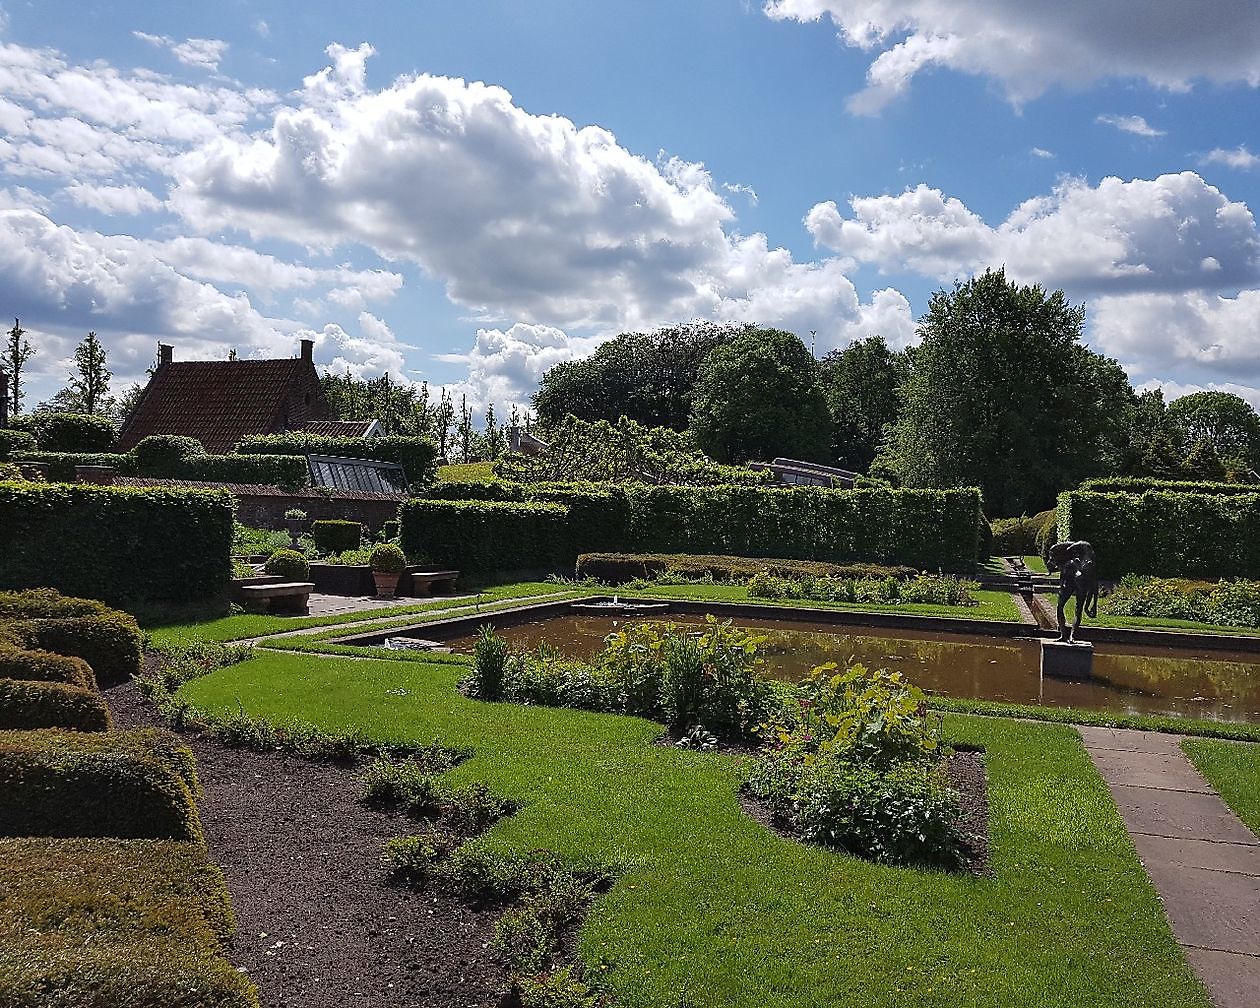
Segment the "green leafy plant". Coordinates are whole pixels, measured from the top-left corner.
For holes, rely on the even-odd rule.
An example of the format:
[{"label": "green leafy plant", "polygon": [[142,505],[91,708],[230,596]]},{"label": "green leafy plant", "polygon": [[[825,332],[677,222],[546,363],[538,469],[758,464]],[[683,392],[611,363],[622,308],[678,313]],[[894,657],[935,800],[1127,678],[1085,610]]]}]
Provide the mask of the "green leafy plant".
[{"label": "green leafy plant", "polygon": [[310,564],[302,554],[290,549],[281,549],[274,552],[264,566],[264,570],[267,575],[280,577],[291,582],[306,582],[310,575]]},{"label": "green leafy plant", "polygon": [[306,512],[298,508],[292,508],[284,511],[284,519],[291,521],[305,521],[308,516]]},{"label": "green leafy plant", "polygon": [[467,682],[467,691],[470,696],[489,701],[499,700],[502,696],[508,649],[506,640],[496,632],[492,624],[485,623],[479,629],[475,646],[473,671]]},{"label": "green leafy plant", "polygon": [[386,543],[374,546],[369,556],[369,563],[373,571],[388,574],[400,574],[406,569],[407,563],[406,557],[402,549],[393,544]]}]

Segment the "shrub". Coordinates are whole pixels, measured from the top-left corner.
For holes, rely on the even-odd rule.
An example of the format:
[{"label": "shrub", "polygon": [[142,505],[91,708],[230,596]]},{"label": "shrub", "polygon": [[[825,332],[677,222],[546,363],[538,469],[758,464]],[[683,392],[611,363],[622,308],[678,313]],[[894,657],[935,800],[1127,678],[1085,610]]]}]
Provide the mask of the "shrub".
[{"label": "shrub", "polygon": [[400,522],[397,520],[388,520],[383,523],[381,533],[384,540],[389,541],[398,539],[400,532]]},{"label": "shrub", "polygon": [[998,519],[992,522],[992,554],[996,556],[1024,556],[1033,555],[1038,552],[1037,537],[1046,527],[1053,527],[1057,519],[1057,514],[1055,508],[1035,514],[1031,517],[1025,516],[1017,518]]},{"label": "shrub", "polygon": [[309,479],[309,469],[305,459],[279,455],[257,455],[245,456],[200,454],[185,458],[173,467],[173,471],[154,473],[137,467],[136,476],[164,476],[195,481],[276,486],[291,491],[307,486]]},{"label": "shrub", "polygon": [[229,579],[234,501],[225,491],[0,483],[0,590],[46,584],[68,594],[128,605],[158,601],[177,602],[205,601],[224,597]]},{"label": "shrub", "polygon": [[265,564],[264,569],[267,575],[280,577],[289,582],[308,582],[310,574],[310,564],[302,554],[290,549],[281,549],[274,552]]},{"label": "shrub", "polygon": [[468,694],[482,700],[492,701],[501,699],[507,655],[507,641],[495,632],[494,626],[488,623],[480,626],[475,646],[473,672],[468,681]]},{"label": "shrub", "polygon": [[62,683],[88,690],[97,690],[96,678],[90,665],[81,658],[56,654],[51,652],[22,650],[16,648],[6,649],[0,643],[0,678],[7,679]]},{"label": "shrub", "polygon": [[807,575],[799,579],[776,577],[762,571],[748,581],[747,590],[750,597],[800,599],[878,605],[917,604],[969,606],[979,605],[972,593],[980,588],[977,582],[936,575],[916,575],[907,578],[862,576],[854,578],[834,577],[811,578]]},{"label": "shrub", "polygon": [[234,450],[240,455],[258,454],[306,456],[312,454],[348,458],[366,459],[396,463],[402,466],[409,484],[416,488],[429,486],[436,481],[438,447],[431,439],[420,437],[341,438],[314,437],[295,431],[282,434],[249,436],[243,439]]},{"label": "shrub", "polygon": [[715,580],[744,580],[761,572],[781,578],[820,577],[896,576],[905,577],[918,573],[914,567],[865,564],[838,564],[815,561],[749,557],[670,554],[587,553],[578,556],[575,571],[577,578],[592,577],[610,584],[622,584],[639,578],[647,580],[671,575],[710,576]]},{"label": "shrub", "polygon": [[0,428],[0,461],[6,460],[16,453],[24,453],[37,451],[38,447],[35,437],[28,432],[4,428]]},{"label": "shrub", "polygon": [[237,523],[234,526],[233,544],[232,551],[234,555],[251,555],[264,554],[269,555],[279,549],[290,548],[291,538],[287,532],[251,528]]},{"label": "shrub", "polygon": [[438,827],[433,827],[415,835],[394,838],[386,842],[387,859],[389,863],[391,876],[398,881],[411,884],[422,884],[432,873],[434,866],[450,857],[462,841],[458,836]]},{"label": "shrub", "polygon": [[1214,624],[1247,627],[1260,627],[1260,581],[1225,581],[1218,583],[1128,575],[1100,602],[1100,612],[1111,615],[1199,621]]},{"label": "shrub", "polygon": [[143,638],[135,619],[126,613],[109,611],[101,615],[64,617],[47,619],[29,619],[17,625],[16,630],[24,646],[58,653],[83,659],[93,670],[99,682],[111,685],[138,674],[141,663]]},{"label": "shrub", "polygon": [[84,732],[96,732],[108,730],[112,724],[110,714],[101,695],[95,690],[59,682],[22,680],[0,678],[0,730],[58,728]]},{"label": "shrub", "polygon": [[360,522],[335,520],[313,521],[311,528],[311,534],[319,551],[323,554],[335,554],[358,549],[362,539],[362,526]]},{"label": "shrub", "polygon": [[115,612],[101,602],[93,599],[68,597],[51,588],[33,588],[14,592],[0,592],[0,621],[106,615]]},{"label": "shrub", "polygon": [[72,483],[76,481],[76,468],[82,466],[109,467],[114,469],[120,474],[132,474],[130,456],[110,453],[60,453],[36,451],[15,453],[15,460],[20,463],[37,463],[44,466],[49,482]]},{"label": "shrub", "polygon": [[406,569],[407,563],[406,557],[402,549],[395,545],[386,543],[375,546],[369,554],[369,564],[374,572],[389,574],[400,574]]},{"label": "shrub", "polygon": [[441,815],[443,823],[453,833],[461,837],[471,837],[483,832],[496,821],[514,812],[518,806],[512,801],[493,794],[484,784],[474,784],[446,791],[441,798]]},{"label": "shrub", "polygon": [[11,421],[11,427],[28,432],[34,436],[40,450],[50,452],[109,452],[117,439],[117,430],[113,421],[108,418],[97,415],[37,411],[31,414],[13,417]]},{"label": "shrub", "polygon": [[0,840],[0,1003],[13,1008],[42,1008],[50,1003],[135,1008],[258,1008],[251,983],[222,958],[222,946],[234,929],[227,890],[220,871],[208,863],[202,845],[169,841],[37,838]]},{"label": "shrub", "polygon": [[601,711],[621,711],[627,708],[622,690],[598,669],[580,660],[564,658],[541,648],[534,652],[523,651],[509,653],[506,660],[501,700],[513,703],[565,707]]},{"label": "shrub", "polygon": [[150,731],[86,734],[49,731],[0,732],[0,790],[7,798],[0,806],[0,836],[86,836],[190,840],[200,842],[203,836],[194,801],[196,782],[191,753],[167,734]]},{"label": "shrub", "polygon": [[421,816],[435,814],[439,809],[442,790],[434,776],[448,768],[427,760],[408,760],[400,762],[379,760],[367,768],[362,776],[365,803],[377,807],[404,807],[410,814]]},{"label": "shrub", "polygon": [[838,674],[835,662],[815,668],[800,686],[796,705],[784,707],[758,730],[766,740],[749,782],[749,789],[766,803],[775,819],[804,839],[842,847],[855,854],[887,863],[956,866],[963,860],[964,846],[954,827],[960,812],[956,796],[946,785],[943,763],[949,752],[941,740],[940,718],[925,709],[925,695],[895,672],[871,671],[860,664]]},{"label": "shrub", "polygon": [[1117,579],[1127,573],[1180,577],[1233,578],[1260,578],[1260,493],[1229,495],[1151,491],[1138,494],[1077,492],[1060,495],[1057,533],[1060,540],[1086,540],[1096,550],[1099,576]]},{"label": "shrub", "polygon": [[174,476],[185,461],[194,457],[206,454],[204,446],[196,438],[174,435],[154,435],[142,439],[131,449],[130,453],[138,470],[143,470],[147,475],[158,476]]},{"label": "shrub", "polygon": [[1137,493],[1158,492],[1191,493],[1219,496],[1233,496],[1259,493],[1260,487],[1253,483],[1166,480],[1142,477],[1110,477],[1085,480],[1077,488],[1081,491],[1099,493]]},{"label": "shrub", "polygon": [[22,470],[18,465],[8,462],[0,461],[0,481],[24,481],[25,477]]}]

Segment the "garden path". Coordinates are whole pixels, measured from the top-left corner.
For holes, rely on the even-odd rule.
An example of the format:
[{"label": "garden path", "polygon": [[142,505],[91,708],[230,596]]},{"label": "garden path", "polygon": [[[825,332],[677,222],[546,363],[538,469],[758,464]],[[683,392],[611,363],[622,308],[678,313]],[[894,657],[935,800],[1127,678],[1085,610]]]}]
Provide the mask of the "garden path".
[{"label": "garden path", "polygon": [[1109,787],[1142,862],[1159,893],[1176,939],[1219,1008],[1254,1008],[1260,1004],[1260,849],[1260,839],[1230,810],[1181,750],[1179,736],[1143,731],[1090,727],[1079,727],[1087,751]]}]

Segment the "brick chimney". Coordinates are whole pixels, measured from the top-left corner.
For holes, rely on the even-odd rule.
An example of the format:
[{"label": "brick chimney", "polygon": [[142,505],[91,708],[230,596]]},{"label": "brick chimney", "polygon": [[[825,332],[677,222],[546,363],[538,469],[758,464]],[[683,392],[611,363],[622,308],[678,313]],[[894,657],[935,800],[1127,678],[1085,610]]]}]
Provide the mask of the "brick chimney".
[{"label": "brick chimney", "polygon": [[158,364],[159,368],[171,363],[173,359],[173,346],[160,343],[158,345],[159,360]]},{"label": "brick chimney", "polygon": [[301,351],[301,357],[302,361],[313,364],[313,355],[314,341],[311,339],[303,339],[300,341]]},{"label": "brick chimney", "polygon": [[8,426],[9,414],[9,376],[7,371],[0,367],[0,428]]}]

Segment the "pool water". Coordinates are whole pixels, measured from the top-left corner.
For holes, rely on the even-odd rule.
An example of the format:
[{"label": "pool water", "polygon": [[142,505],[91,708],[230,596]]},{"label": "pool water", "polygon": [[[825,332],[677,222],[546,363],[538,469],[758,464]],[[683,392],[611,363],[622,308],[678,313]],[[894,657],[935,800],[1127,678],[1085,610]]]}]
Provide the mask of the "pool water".
[{"label": "pool water", "polygon": [[[832,624],[794,620],[740,617],[733,622],[768,638],[762,646],[766,676],[791,681],[799,680],[818,664],[833,661],[843,666],[859,662],[875,668],[897,669],[926,692],[948,696],[1230,721],[1260,722],[1260,655],[1215,651],[1198,654],[1184,650],[1096,644],[1092,680],[1081,683],[1040,676],[1040,643],[1031,639],[1008,639],[903,630],[854,633]],[[591,658],[600,650],[605,636],[629,623],[645,622],[643,616],[565,615],[501,626],[499,631],[513,647],[534,648],[544,644],[572,657]],[[646,621],[699,626],[704,622],[700,615],[671,614]],[[445,640],[457,652],[472,654],[475,633]]]}]

